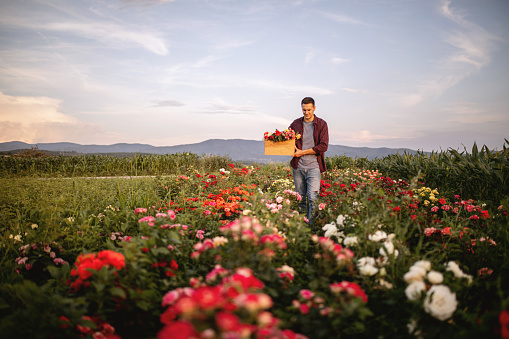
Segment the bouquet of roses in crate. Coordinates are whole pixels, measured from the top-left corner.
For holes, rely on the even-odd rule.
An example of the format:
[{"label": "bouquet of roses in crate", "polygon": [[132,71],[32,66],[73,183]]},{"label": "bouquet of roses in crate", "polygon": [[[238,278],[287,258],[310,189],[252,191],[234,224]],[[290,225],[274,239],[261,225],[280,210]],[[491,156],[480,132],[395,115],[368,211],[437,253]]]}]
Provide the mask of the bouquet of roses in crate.
[{"label": "bouquet of roses in crate", "polygon": [[293,129],[289,128],[282,131],[276,130],[274,133],[270,134],[267,132],[264,133],[264,139],[266,140],[270,140],[274,142],[286,141],[291,140],[299,139],[300,138],[300,134],[296,133]]}]

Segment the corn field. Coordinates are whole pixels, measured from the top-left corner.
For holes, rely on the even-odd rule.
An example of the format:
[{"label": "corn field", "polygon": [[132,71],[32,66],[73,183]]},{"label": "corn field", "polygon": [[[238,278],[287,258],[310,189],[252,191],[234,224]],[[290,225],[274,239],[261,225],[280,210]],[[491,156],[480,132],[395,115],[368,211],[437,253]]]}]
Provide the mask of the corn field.
[{"label": "corn field", "polygon": [[462,152],[452,149],[445,151],[428,154],[421,152],[417,154],[403,154],[391,155],[383,158],[370,161],[366,168],[379,170],[387,176],[409,180],[417,176],[429,187],[440,187],[442,191],[453,192],[461,196],[483,201],[496,203],[508,198],[509,194],[509,147],[509,141],[506,139],[502,150],[497,151],[489,150],[486,145],[480,148],[474,143],[470,154],[465,148]]}]

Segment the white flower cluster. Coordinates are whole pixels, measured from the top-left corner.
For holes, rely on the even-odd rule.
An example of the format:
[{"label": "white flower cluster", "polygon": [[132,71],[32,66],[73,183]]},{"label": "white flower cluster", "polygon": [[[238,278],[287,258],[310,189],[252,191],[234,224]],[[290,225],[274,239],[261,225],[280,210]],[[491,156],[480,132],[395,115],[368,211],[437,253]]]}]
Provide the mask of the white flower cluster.
[{"label": "white flower cluster", "polygon": [[464,273],[456,262],[452,261],[449,261],[446,266],[446,271],[451,271],[454,275],[456,278],[463,279],[467,279],[468,283],[471,284],[473,280],[473,277],[470,275]]},{"label": "white flower cluster", "polygon": [[[403,278],[408,285],[404,292],[409,300],[416,301],[420,300],[422,295],[425,293],[423,305],[424,310],[429,314],[439,320],[444,321],[452,317],[457,308],[458,303],[456,298],[456,294],[451,291],[449,287],[443,284],[444,278],[443,274],[437,271],[431,270],[431,262],[424,260],[420,260],[413,264]],[[456,278],[468,278],[469,276],[464,273],[455,262],[451,261],[446,264],[446,271],[452,271]]]},{"label": "white flower cluster", "polygon": [[324,225],[322,228],[325,232],[324,236],[328,238],[336,237],[338,242],[350,247],[354,246],[358,244],[358,238],[355,236],[346,236],[343,230],[344,230],[347,223],[351,227],[356,227],[355,223],[353,223],[348,215],[341,215],[341,214],[337,217],[336,221],[329,224]]},{"label": "white flower cluster", "polygon": [[360,210],[364,208],[364,207],[362,203],[360,202],[358,202],[354,200],[352,204],[353,209],[356,211],[362,211]]},{"label": "white flower cluster", "polygon": [[368,235],[368,239],[373,242],[381,244],[379,251],[380,256],[378,258],[370,257],[363,257],[357,260],[357,264],[361,275],[372,276],[379,274],[379,284],[385,288],[392,289],[393,287],[391,283],[384,280],[383,278],[386,274],[385,266],[389,263],[389,257],[391,256],[398,257],[399,251],[395,247],[393,242],[395,238],[395,234],[387,235],[385,231],[378,230],[375,233]]}]

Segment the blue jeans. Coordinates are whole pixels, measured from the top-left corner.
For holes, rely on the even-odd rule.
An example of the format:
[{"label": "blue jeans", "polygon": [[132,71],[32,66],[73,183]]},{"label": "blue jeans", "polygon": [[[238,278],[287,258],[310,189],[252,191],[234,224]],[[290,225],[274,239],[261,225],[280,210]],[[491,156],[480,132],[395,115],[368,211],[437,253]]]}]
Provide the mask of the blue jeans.
[{"label": "blue jeans", "polygon": [[[320,189],[321,174],[319,168],[314,169],[293,169],[294,183],[296,192],[299,193],[302,198],[301,202],[299,203],[299,207],[301,211],[307,211],[306,217],[309,221],[309,225],[313,220],[313,212],[315,207],[315,203],[317,199]],[[307,208],[307,203],[309,203],[309,208]]]}]

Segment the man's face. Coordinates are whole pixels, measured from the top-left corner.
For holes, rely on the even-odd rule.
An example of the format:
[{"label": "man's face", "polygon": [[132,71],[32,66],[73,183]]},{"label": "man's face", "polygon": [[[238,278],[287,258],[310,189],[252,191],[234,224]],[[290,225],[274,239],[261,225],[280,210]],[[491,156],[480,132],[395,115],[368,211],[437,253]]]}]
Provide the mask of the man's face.
[{"label": "man's face", "polygon": [[315,107],[314,105],[310,103],[311,104],[302,104],[302,111],[304,116],[304,120],[307,122],[313,121],[314,119],[314,115]]}]

